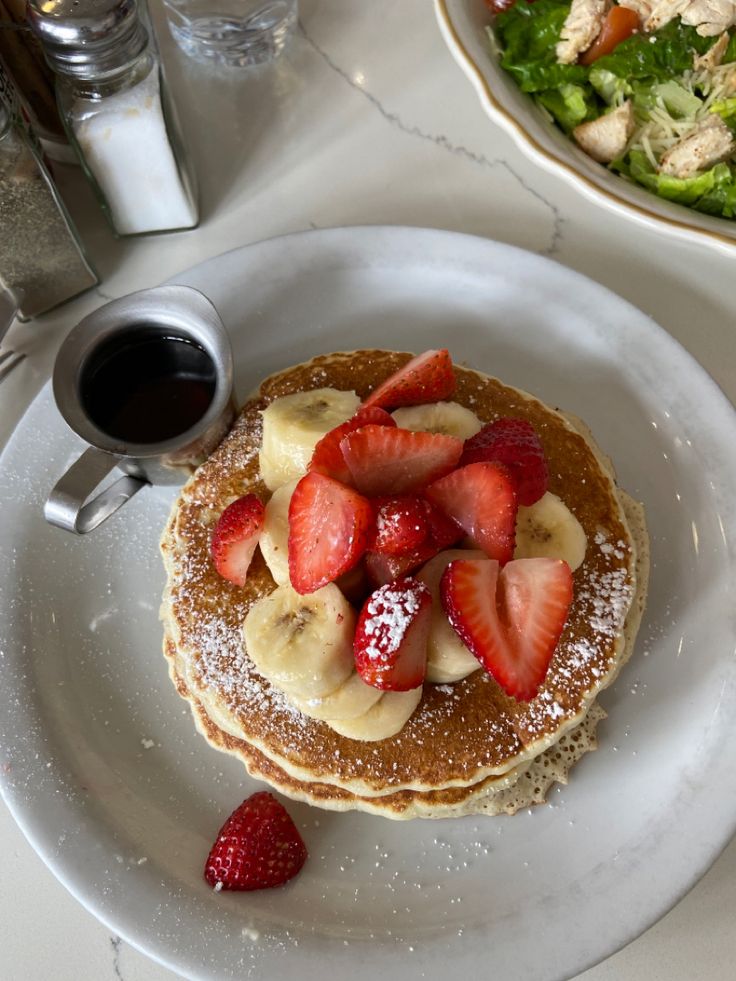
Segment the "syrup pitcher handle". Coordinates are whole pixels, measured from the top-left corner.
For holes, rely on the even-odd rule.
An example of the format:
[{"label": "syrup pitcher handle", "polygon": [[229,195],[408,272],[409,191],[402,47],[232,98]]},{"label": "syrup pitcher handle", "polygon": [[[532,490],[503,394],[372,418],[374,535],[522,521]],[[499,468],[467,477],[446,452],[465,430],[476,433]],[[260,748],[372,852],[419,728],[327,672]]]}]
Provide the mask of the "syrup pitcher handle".
[{"label": "syrup pitcher handle", "polygon": [[100,525],[143,487],[148,485],[147,481],[131,476],[123,476],[95,496],[91,497],[95,490],[119,462],[117,457],[93,447],[89,447],[58,481],[50,493],[44,507],[44,517],[50,524],[79,535],[86,534]]}]

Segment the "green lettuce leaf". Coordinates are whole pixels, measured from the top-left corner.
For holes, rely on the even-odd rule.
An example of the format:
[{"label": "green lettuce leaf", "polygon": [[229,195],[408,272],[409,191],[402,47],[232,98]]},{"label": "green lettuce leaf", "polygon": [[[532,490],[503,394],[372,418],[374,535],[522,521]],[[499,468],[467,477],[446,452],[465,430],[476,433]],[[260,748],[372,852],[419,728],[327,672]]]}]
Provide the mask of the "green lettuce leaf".
[{"label": "green lettuce leaf", "polygon": [[656,172],[645,153],[639,150],[632,150],[624,161],[616,161],[614,168],[665,199],[689,206],[704,212],[729,218],[733,218],[736,213],[736,182],[732,171],[728,164],[720,163],[709,169],[690,178],[677,178]]},{"label": "green lettuce leaf", "polygon": [[712,103],[710,111],[721,116],[722,120],[727,124],[732,131],[736,132],[736,98],[728,98]]},{"label": "green lettuce leaf", "polygon": [[569,11],[569,3],[558,0],[537,0],[532,5],[522,0],[496,18],[495,30],[503,49],[501,66],[512,74],[523,92],[537,92],[559,88],[563,85],[585,84],[589,69],[579,65],[562,65],[557,63],[555,49],[563,25]]},{"label": "green lettuce leaf", "polygon": [[589,81],[592,87],[608,106],[612,106],[618,97],[628,97],[632,92],[632,88],[628,81],[618,76],[595,63],[590,69],[589,76]]},{"label": "green lettuce leaf", "polygon": [[598,59],[595,64],[599,70],[606,70],[622,79],[649,79],[653,82],[666,82],[693,67],[693,52],[704,53],[713,43],[711,38],[700,37],[695,29],[684,24],[677,18],[653,34],[635,34],[617,46],[613,52]]},{"label": "green lettuce leaf", "polygon": [[668,111],[677,118],[684,118],[693,117],[702,105],[702,101],[697,97],[677,83],[673,78],[666,82],[655,85],[653,90],[655,94],[661,98]]},{"label": "green lettuce leaf", "polygon": [[595,102],[585,88],[578,85],[564,84],[560,88],[543,92],[536,94],[537,101],[550,112],[565,132],[568,132],[588,118],[594,118],[597,114]]}]

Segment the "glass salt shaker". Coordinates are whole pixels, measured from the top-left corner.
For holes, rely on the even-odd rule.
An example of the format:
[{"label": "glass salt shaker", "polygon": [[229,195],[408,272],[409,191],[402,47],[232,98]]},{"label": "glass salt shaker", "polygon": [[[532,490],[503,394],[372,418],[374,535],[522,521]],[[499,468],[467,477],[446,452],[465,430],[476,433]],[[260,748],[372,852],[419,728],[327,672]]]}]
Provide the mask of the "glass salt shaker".
[{"label": "glass salt shaker", "polygon": [[185,156],[174,112],[166,90],[158,52],[134,0],[28,0],[28,18],[41,42],[48,62],[57,74],[57,98],[69,137],[117,235],[131,235],[194,228],[199,220],[192,174]]},{"label": "glass salt shaker", "polygon": [[0,286],[10,293],[18,305],[18,317],[24,320],[41,314],[97,284],[98,280],[85,257],[72,224],[41,157],[40,151],[32,135],[20,124],[14,107],[0,98]]}]

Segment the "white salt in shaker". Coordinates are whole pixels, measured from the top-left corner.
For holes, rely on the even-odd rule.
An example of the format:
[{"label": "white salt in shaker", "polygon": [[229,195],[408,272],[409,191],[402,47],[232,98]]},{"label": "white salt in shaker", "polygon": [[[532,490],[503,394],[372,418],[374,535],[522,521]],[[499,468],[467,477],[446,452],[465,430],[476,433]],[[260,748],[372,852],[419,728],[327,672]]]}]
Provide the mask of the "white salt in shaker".
[{"label": "white salt in shaker", "polygon": [[192,228],[199,222],[193,183],[163,79],[157,50],[133,0],[29,0],[28,9],[29,20],[42,43],[48,62],[57,74],[57,98],[69,136],[117,234],[128,235]]}]

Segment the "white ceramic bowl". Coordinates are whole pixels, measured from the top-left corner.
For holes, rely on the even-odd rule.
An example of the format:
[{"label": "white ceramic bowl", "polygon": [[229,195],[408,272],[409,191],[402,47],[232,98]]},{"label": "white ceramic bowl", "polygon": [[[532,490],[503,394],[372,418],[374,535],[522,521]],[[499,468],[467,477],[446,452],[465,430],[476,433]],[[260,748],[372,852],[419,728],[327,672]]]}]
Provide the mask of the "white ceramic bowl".
[{"label": "white ceramic bowl", "polygon": [[487,29],[492,19],[484,0],[435,0],[435,10],[442,34],[452,53],[469,78],[489,116],[506,130],[529,157],[550,171],[564,178],[588,198],[616,213],[684,240],[702,243],[730,253],[736,246],[736,221],[709,216],[660,198],[612,173],[589,157],[545,117],[529,95],[520,90],[512,77],[502,69],[488,42]]}]

